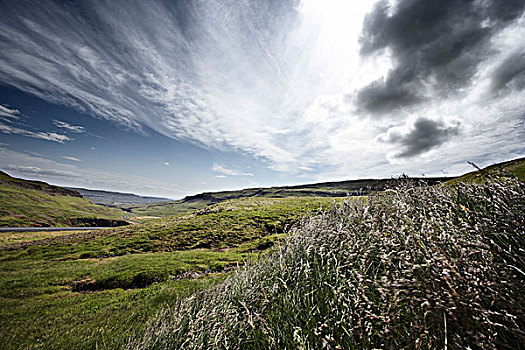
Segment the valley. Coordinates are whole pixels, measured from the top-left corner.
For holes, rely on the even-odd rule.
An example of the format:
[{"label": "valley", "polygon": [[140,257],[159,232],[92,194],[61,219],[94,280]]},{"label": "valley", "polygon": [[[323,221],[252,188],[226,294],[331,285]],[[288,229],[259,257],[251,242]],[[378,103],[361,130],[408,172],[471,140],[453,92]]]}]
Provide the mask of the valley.
[{"label": "valley", "polygon": [[[247,273],[257,277],[252,283],[260,287],[235,287],[238,294],[244,288],[255,295],[269,287],[263,285],[275,267],[269,268],[276,255],[281,256],[283,268],[298,268],[296,282],[305,281],[297,261],[287,254],[312,244],[312,255],[324,260],[315,247],[322,243],[324,234],[336,243],[338,238],[330,233],[341,228],[344,235],[373,227],[387,237],[396,230],[388,227],[390,220],[402,220],[407,228],[419,225],[414,219],[399,216],[395,210],[388,216],[380,210],[389,210],[392,201],[403,193],[416,193],[416,197],[406,196],[401,203],[409,215],[422,215],[421,208],[430,207],[431,198],[448,198],[448,192],[460,187],[465,195],[461,203],[446,209],[467,225],[478,216],[496,209],[476,209],[484,200],[471,197],[477,190],[469,187],[470,182],[484,187],[480,171],[455,179],[417,180],[397,179],[352,181],[289,187],[205,193],[174,201],[130,205],[122,208],[95,205],[78,196],[43,183],[28,182],[3,175],[1,200],[4,225],[31,224],[66,225],[72,217],[103,218],[107,220],[118,220],[124,217],[160,216],[129,225],[98,230],[18,232],[0,232],[0,320],[3,325],[0,334],[5,349],[38,348],[71,349],[120,348],[127,344],[132,348],[142,348],[141,335],[151,333],[152,322],[159,322],[159,341],[163,344],[178,344],[177,336],[166,322],[170,317],[159,318],[159,312],[189,307],[183,300],[192,295],[200,297],[207,290],[219,292],[231,284],[236,285]],[[524,158],[482,170],[490,177],[488,182],[523,181]],[[523,195],[513,194],[508,219],[518,222],[523,213]],[[316,222],[328,217],[344,221],[323,226],[319,238],[309,238],[301,244],[294,241],[315,232]],[[364,238],[358,245],[374,252],[375,243]],[[441,225],[450,225],[450,231],[457,228],[443,217]],[[419,238],[419,229],[414,228],[409,234]],[[305,255],[300,260],[318,266]],[[288,288],[295,288],[293,282],[287,281]],[[277,298],[273,304],[283,306]],[[418,200],[422,203],[402,204]],[[521,245],[522,236],[516,242]]]}]

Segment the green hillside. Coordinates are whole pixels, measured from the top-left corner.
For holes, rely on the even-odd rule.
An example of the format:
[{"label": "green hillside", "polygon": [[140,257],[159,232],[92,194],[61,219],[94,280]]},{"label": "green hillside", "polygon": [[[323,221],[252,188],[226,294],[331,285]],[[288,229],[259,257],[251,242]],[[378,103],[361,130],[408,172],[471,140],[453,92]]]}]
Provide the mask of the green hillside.
[{"label": "green hillside", "polygon": [[[311,197],[269,198],[241,198],[218,203],[199,210],[194,210],[182,215],[177,215],[139,224],[104,230],[82,232],[34,241],[9,239],[16,242],[4,245],[0,250],[11,250],[18,251],[17,256],[22,257],[26,252],[25,248],[30,248],[31,256],[42,256],[46,258],[72,259],[101,258],[131,254],[153,252],[169,252],[177,250],[200,249],[228,249],[252,242],[255,246],[272,246],[272,241],[301,220],[306,215],[312,215],[325,208],[333,206],[336,200],[340,201],[344,199]],[[356,197],[352,200],[365,200],[360,197]]]},{"label": "green hillside", "polygon": [[525,181],[525,157],[524,157],[488,166],[480,170],[473,171],[456,178],[449,181],[449,183],[474,182],[483,182],[487,180],[487,175],[493,177],[498,177],[502,178],[515,176],[521,181]]},{"label": "green hillside", "polygon": [[111,209],[90,203],[77,192],[38,181],[31,181],[14,178],[0,171],[0,227],[46,226],[118,226],[126,223],[122,219],[126,213],[116,209]]}]

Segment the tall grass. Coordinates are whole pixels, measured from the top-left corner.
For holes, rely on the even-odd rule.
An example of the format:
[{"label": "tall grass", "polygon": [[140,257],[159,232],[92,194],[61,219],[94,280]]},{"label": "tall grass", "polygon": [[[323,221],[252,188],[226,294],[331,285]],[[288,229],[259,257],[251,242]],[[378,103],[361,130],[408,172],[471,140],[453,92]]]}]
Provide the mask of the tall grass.
[{"label": "tall grass", "polygon": [[525,239],[524,234],[525,184],[513,179],[482,184],[459,184],[453,188],[443,186],[417,187],[407,184],[370,197],[366,202],[349,201],[307,221],[298,226],[288,240],[263,259],[246,264],[230,279],[216,287],[169,306],[150,323],[146,332],[129,340],[128,349],[359,349],[366,348],[423,349],[446,348],[518,349],[525,348]]}]

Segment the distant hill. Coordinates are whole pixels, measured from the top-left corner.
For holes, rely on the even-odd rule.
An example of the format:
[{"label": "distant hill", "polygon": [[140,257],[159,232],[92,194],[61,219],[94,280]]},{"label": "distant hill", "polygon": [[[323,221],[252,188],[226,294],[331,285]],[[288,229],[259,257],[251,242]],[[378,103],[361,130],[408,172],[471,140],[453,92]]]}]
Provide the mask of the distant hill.
[{"label": "distant hill", "polygon": [[140,196],[135,194],[129,193],[114,192],[110,191],[98,190],[94,190],[82,188],[67,187],[67,189],[77,192],[94,204],[99,204],[103,205],[116,206],[124,204],[148,204],[152,203],[168,201],[172,201],[172,199],[157,197]]},{"label": "distant hill", "polygon": [[[365,196],[375,192],[384,190],[395,186],[406,179],[398,178],[391,178],[389,179],[370,179],[354,180],[335,182],[329,182],[292,186],[273,187],[265,188],[253,188],[234,191],[206,192],[200,194],[189,196],[177,201],[171,201],[141,205],[132,205],[122,208],[129,211],[138,216],[143,215],[166,216],[185,212],[194,209],[199,209],[211,204],[233,199],[253,197],[272,198],[303,197],[332,197]],[[419,178],[409,178],[414,182],[423,184],[432,185],[445,182],[454,178],[452,177],[423,177]]]},{"label": "distant hill", "polygon": [[[335,182],[329,182],[301,185],[264,188],[253,188],[236,191],[208,192],[203,193],[192,196],[188,196],[180,201],[186,203],[205,201],[212,203],[220,202],[229,199],[249,197],[265,197],[276,198],[309,196],[330,197],[363,196],[392,187],[404,179],[396,178],[389,179],[370,179],[354,180]],[[425,184],[432,185],[450,180],[450,177],[431,177],[427,178],[409,178],[416,182],[424,182]]]},{"label": "distant hill", "polygon": [[[281,198],[293,196],[297,197],[304,196],[336,197],[355,196],[367,195],[379,191],[394,187],[405,178],[392,178],[388,179],[365,179],[333,182],[329,182],[292,186],[288,186],[264,188],[254,188],[235,191],[207,192],[187,197],[175,203],[185,204],[198,203],[216,203],[230,199],[249,197],[260,197]],[[525,157],[516,159],[496,164],[487,167],[479,171],[474,171],[458,177],[410,177],[409,179],[417,183],[423,183],[429,185],[434,185],[438,183],[462,181],[469,181],[483,177],[483,174],[488,174],[500,176],[517,176],[521,181],[525,181]],[[169,205],[169,203],[160,203],[159,205]]]},{"label": "distant hill", "polygon": [[[364,196],[396,186],[403,179],[395,178],[388,179],[367,179],[320,183],[300,185],[263,188],[252,188],[234,191],[206,192],[186,197],[180,200],[136,205],[123,206],[123,209],[130,211],[136,215],[167,216],[185,212],[189,210],[202,208],[208,205],[232,199],[252,197],[275,198],[298,197],[331,197]],[[459,177],[425,177],[409,178],[413,181],[433,185],[440,183],[453,184],[459,181],[480,181],[483,177],[482,173],[496,175],[511,176],[517,176],[521,181],[525,181],[525,157],[496,164],[487,167],[481,171],[474,171]]]},{"label": "distant hill", "polygon": [[[166,198],[141,196],[137,194],[69,187],[64,188],[37,181],[30,181],[13,178],[0,171],[0,184],[5,184],[14,189],[38,191],[50,196],[83,197],[94,205],[94,212],[104,214],[104,209],[95,204],[116,208],[119,214],[123,210],[136,216],[168,216],[186,212],[193,209],[199,209],[208,205],[232,199],[253,197],[272,198],[301,197],[331,197],[364,196],[393,187],[403,179],[396,178],[384,179],[367,179],[288,186],[261,188],[251,188],[233,191],[206,192],[189,196],[175,201]],[[500,176],[517,176],[521,181],[525,180],[525,157],[489,166],[479,171],[474,171],[459,177],[431,177],[409,178],[413,181],[433,185],[439,183],[453,184],[459,181],[482,181],[482,173]],[[7,215],[11,223],[19,221],[13,219],[25,213],[14,213],[15,217],[9,216],[14,210],[2,211],[0,215]],[[115,213],[107,211],[110,217],[115,218]],[[0,216],[0,225],[5,225]],[[5,203],[0,203],[0,207],[5,207]]]},{"label": "distant hill", "polygon": [[104,207],[90,203],[87,199],[82,198],[81,194],[76,191],[48,184],[44,182],[27,180],[12,177],[6,173],[0,171],[0,227],[11,227],[34,226],[48,227],[53,226],[116,226],[127,225],[126,221],[122,220],[124,212],[120,210]]}]

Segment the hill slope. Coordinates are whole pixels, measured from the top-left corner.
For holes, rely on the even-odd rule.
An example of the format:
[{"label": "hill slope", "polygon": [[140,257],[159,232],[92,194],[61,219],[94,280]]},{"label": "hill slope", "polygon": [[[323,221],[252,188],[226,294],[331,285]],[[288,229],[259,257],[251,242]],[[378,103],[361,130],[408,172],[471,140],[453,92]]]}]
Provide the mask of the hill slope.
[{"label": "hill slope", "polygon": [[[208,205],[232,199],[247,198],[276,198],[299,197],[335,197],[364,196],[393,187],[403,181],[403,179],[390,178],[392,179],[368,179],[321,183],[292,186],[288,186],[264,188],[252,188],[234,191],[206,192],[186,197],[182,200],[141,205],[123,206],[123,209],[131,211],[134,215],[143,215],[166,216],[186,212],[189,210],[202,208]],[[410,178],[415,182],[425,183],[431,185],[444,182],[453,179],[450,177],[431,177],[427,178]]]},{"label": "hill slope", "polygon": [[[404,180],[392,177],[391,179],[366,179],[309,184],[293,186],[287,186],[264,188],[252,188],[235,191],[206,192],[186,197],[177,201],[169,201],[139,205],[119,206],[137,216],[143,215],[167,216],[186,212],[193,209],[199,209],[211,204],[237,198],[258,197],[267,198],[306,197],[341,197],[367,195],[394,187]],[[521,181],[525,180],[525,157],[492,165],[487,167],[481,171],[474,171],[458,177],[433,177],[411,178],[416,183],[421,182],[430,185],[446,182],[450,184],[482,180],[482,172],[494,175],[500,174],[511,174],[518,177]]]},{"label": "hill slope", "polygon": [[32,181],[15,178],[3,172],[0,172],[0,227],[43,226],[119,226],[127,223],[121,219],[125,213],[116,209],[111,209],[96,205],[83,198],[78,192],[38,181]]},{"label": "hill slope", "polygon": [[481,182],[486,180],[486,175],[498,177],[506,177],[513,176],[517,177],[521,181],[525,181],[525,157],[521,157],[516,159],[491,165],[479,170],[473,171],[456,178],[449,181],[450,183],[471,182]]},{"label": "hill slope", "polygon": [[59,349],[94,349],[103,344],[106,349],[121,348],[130,332],[141,332],[148,320],[166,303],[175,303],[180,295],[219,281],[231,274],[233,268],[272,246],[286,235],[283,230],[298,222],[306,214],[317,214],[319,209],[333,205],[334,198],[295,198],[242,198],[218,203],[202,209],[148,223],[110,229],[61,235],[34,237],[33,241],[18,233],[10,234],[0,245],[0,336],[4,349],[46,348]]}]

